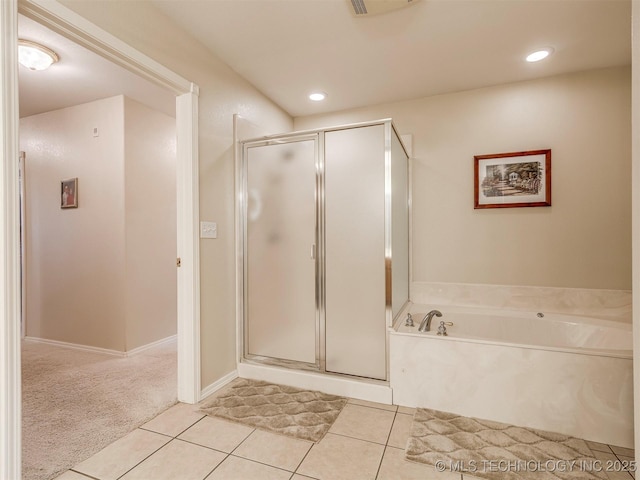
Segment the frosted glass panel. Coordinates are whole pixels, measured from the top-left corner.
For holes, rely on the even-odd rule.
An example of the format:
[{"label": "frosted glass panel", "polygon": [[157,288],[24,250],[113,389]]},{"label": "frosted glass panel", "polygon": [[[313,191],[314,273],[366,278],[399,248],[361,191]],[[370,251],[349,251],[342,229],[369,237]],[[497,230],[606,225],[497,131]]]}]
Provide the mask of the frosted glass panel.
[{"label": "frosted glass panel", "polygon": [[307,140],[281,144],[247,147],[247,301],[246,306],[248,354],[309,363],[316,363],[316,266],[311,254],[315,239],[316,226],[315,189],[316,176],[315,161],[315,140]]},{"label": "frosted glass panel", "polygon": [[408,196],[408,160],[403,148],[394,131],[392,131],[391,177],[392,189],[392,312],[394,319],[409,298],[409,221]]},{"label": "frosted glass panel", "polygon": [[326,257],[325,262],[326,288],[326,371],[382,379],[386,377],[385,276],[385,206],[384,125],[377,125],[325,133],[325,219]]}]

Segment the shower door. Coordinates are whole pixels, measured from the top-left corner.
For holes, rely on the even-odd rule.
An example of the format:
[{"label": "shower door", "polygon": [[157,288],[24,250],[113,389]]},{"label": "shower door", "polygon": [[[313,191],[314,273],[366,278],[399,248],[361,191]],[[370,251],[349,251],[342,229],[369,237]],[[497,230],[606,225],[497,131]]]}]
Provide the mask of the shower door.
[{"label": "shower door", "polygon": [[255,141],[244,144],[244,166],[245,250],[244,254],[245,276],[245,307],[244,316],[245,356],[278,363],[291,362],[319,366],[317,266],[318,267],[316,187],[318,181],[318,136],[314,134],[270,141]]}]

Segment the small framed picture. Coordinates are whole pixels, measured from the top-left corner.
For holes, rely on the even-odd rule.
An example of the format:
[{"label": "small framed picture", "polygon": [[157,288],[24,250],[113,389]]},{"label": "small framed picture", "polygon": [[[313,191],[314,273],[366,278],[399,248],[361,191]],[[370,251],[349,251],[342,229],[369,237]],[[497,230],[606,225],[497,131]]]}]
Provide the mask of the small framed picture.
[{"label": "small framed picture", "polygon": [[75,178],[67,179],[61,181],[61,208],[78,208],[78,177]]},{"label": "small framed picture", "polygon": [[551,149],[474,156],[474,209],[522,207],[551,206]]}]

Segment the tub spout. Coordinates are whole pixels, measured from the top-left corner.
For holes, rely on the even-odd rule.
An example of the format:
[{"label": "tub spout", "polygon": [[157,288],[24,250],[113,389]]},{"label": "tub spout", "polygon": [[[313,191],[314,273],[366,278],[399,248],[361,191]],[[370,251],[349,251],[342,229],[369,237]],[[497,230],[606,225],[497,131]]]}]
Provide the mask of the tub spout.
[{"label": "tub spout", "polygon": [[421,323],[418,330],[420,332],[426,332],[430,331],[432,318],[435,316],[440,317],[442,317],[442,313],[437,310],[433,310],[426,314]]}]

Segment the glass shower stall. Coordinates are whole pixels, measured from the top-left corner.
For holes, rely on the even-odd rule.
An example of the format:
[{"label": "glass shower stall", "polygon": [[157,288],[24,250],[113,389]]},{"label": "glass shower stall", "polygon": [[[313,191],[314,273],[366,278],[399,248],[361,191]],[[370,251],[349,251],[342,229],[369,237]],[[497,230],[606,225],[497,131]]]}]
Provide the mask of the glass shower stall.
[{"label": "glass shower stall", "polygon": [[377,121],[259,138],[241,142],[240,176],[238,201],[242,287],[240,308],[243,361],[382,380],[388,380],[388,328],[409,300],[409,239],[410,201],[408,156],[390,118]]}]

